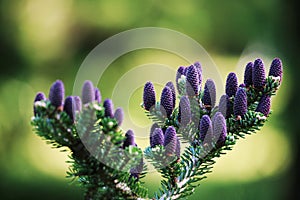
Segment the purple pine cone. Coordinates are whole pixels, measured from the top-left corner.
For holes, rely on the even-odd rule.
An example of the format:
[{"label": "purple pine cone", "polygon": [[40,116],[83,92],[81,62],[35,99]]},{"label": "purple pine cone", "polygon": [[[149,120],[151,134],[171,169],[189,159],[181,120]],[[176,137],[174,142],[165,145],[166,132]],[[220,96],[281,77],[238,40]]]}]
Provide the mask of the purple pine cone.
[{"label": "purple pine cone", "polygon": [[228,74],[226,82],[226,94],[230,97],[234,96],[236,93],[238,86],[238,81],[237,77],[235,73],[232,72]]},{"label": "purple pine cone", "polygon": [[95,101],[95,90],[92,82],[90,81],[85,81],[83,85],[82,92],[82,102],[83,104],[87,104]]},{"label": "purple pine cone", "polygon": [[171,89],[168,87],[164,87],[164,88],[161,95],[160,104],[161,105],[160,107],[162,114],[168,117],[172,114],[173,108],[173,95]]},{"label": "purple pine cone", "polygon": [[212,136],[212,123],[210,117],[207,115],[205,115],[201,118],[200,123],[199,130],[200,130],[199,134],[199,139],[202,141],[204,141],[205,137],[207,136],[211,138]]},{"label": "purple pine cone", "polygon": [[226,121],[223,115],[222,114],[218,114],[213,121],[213,135],[216,140],[217,140],[216,145],[217,148],[219,148],[225,145],[227,134],[227,130]]},{"label": "purple pine cone", "polygon": [[125,139],[123,145],[123,147],[124,149],[129,146],[134,146],[136,145],[134,136],[134,132],[132,130],[128,130],[125,135]]},{"label": "purple pine cone", "polygon": [[248,87],[252,85],[253,83],[252,79],[253,67],[253,63],[251,62],[249,62],[246,66],[244,74],[244,83],[246,87]]},{"label": "purple pine cone", "polygon": [[52,105],[58,108],[59,106],[60,108],[63,104],[63,101],[65,93],[64,86],[63,82],[61,80],[57,80],[57,81],[53,83],[50,89],[49,95],[49,99]]},{"label": "purple pine cone", "polygon": [[256,112],[259,112],[265,115],[265,116],[269,116],[268,115],[270,111],[271,104],[271,100],[270,96],[267,95],[263,95],[260,100],[258,105],[256,109]]},{"label": "purple pine cone", "polygon": [[106,99],[103,104],[103,106],[105,110],[105,117],[109,117],[111,118],[115,117],[113,115],[113,109],[114,111],[113,106],[113,104],[111,100],[112,99]]},{"label": "purple pine cone", "polygon": [[189,122],[190,124],[191,118],[191,113],[190,102],[188,98],[189,97],[183,96],[182,96],[180,100],[179,106],[178,119],[179,123],[180,121],[181,126],[185,127],[186,126],[187,126]]},{"label": "purple pine cone", "polygon": [[75,110],[80,112],[82,108],[82,104],[81,100],[79,96],[74,96],[75,106]]},{"label": "purple pine cone", "polygon": [[202,67],[200,63],[201,62],[195,62],[194,65],[196,68],[198,73],[199,81],[199,85],[201,85],[202,81]]},{"label": "purple pine cone", "polygon": [[155,108],[156,99],[155,94],[155,90],[153,85],[152,82],[147,82],[144,87],[143,100],[143,102],[145,110],[150,111],[154,106]]},{"label": "purple pine cone", "polygon": [[164,141],[164,146],[166,151],[166,155],[170,155],[168,156],[174,155],[175,151],[176,153],[177,140],[176,131],[174,127],[172,126],[170,126],[166,129]]},{"label": "purple pine cone", "polygon": [[180,158],[180,154],[181,146],[179,138],[177,137],[176,146],[175,155],[178,157],[176,158]]},{"label": "purple pine cone", "polygon": [[252,74],[252,79],[254,87],[260,89],[264,87],[266,83],[265,76],[265,68],[262,60],[260,59],[256,59],[254,62],[254,64]]},{"label": "purple pine cone", "polygon": [[282,72],[283,74],[282,64],[281,60],[278,58],[276,58],[272,61],[269,73],[269,76],[280,77],[280,82],[282,79]]},{"label": "purple pine cone", "polygon": [[236,117],[240,116],[242,117],[246,114],[247,110],[247,95],[245,89],[241,88],[239,88],[237,92],[234,100],[234,104],[233,108],[234,114]]},{"label": "purple pine cone", "polygon": [[183,74],[184,77],[185,75],[185,67],[181,66],[180,66],[177,71],[176,76],[176,84],[177,90],[180,95],[183,95],[185,91],[180,87],[179,86],[179,80]]},{"label": "purple pine cone", "polygon": [[173,104],[173,110],[175,108],[176,102],[176,93],[174,84],[170,81],[168,82],[167,82],[166,86],[170,88],[172,92]]},{"label": "purple pine cone", "polygon": [[101,96],[100,90],[97,88],[95,88],[95,98],[96,102],[100,103],[102,99]]},{"label": "purple pine cone", "polygon": [[194,65],[192,65],[188,67],[186,77],[186,89],[187,95],[192,97],[193,96],[198,96],[199,92],[199,78],[198,71]]},{"label": "purple pine cone", "polygon": [[[45,94],[41,92],[38,92],[35,97],[34,102],[34,103],[38,101],[41,101],[46,100]],[[33,106],[34,112],[34,116],[36,116],[37,112],[36,108],[34,107],[36,106]]]},{"label": "purple pine cone", "polygon": [[68,115],[73,122],[74,122],[75,116],[75,107],[76,105],[73,97],[72,96],[68,96],[65,100],[64,105],[64,110]]},{"label": "purple pine cone", "polygon": [[202,100],[205,106],[206,105],[211,106],[213,108],[215,106],[216,100],[216,89],[214,81],[212,79],[208,79],[205,84],[204,90],[204,94]]},{"label": "purple pine cone", "polygon": [[219,104],[219,112],[221,112],[226,119],[229,118],[232,113],[232,109],[229,99],[228,95],[225,94],[221,96]]},{"label": "purple pine cone", "polygon": [[154,131],[150,133],[150,144],[151,148],[155,147],[157,145],[163,145],[164,143],[164,136],[163,132],[161,128],[155,128],[155,130]]},{"label": "purple pine cone", "polygon": [[115,110],[114,117],[116,120],[118,124],[118,126],[121,126],[124,118],[124,113],[122,108],[118,108]]}]

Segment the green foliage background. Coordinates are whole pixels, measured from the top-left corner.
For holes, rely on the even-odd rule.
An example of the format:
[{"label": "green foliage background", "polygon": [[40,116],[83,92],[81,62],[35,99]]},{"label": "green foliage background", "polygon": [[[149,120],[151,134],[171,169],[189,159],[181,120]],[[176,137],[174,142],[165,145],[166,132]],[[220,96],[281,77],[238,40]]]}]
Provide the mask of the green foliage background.
[{"label": "green foliage background", "polygon": [[[254,44],[267,47],[260,50],[272,58],[276,56],[282,58],[284,65],[284,77],[283,84],[273,103],[273,114],[266,126],[261,132],[237,146],[231,154],[222,159],[214,174],[204,181],[192,199],[276,199],[299,198],[297,192],[298,184],[295,177],[299,172],[299,137],[298,114],[300,107],[298,101],[297,74],[299,74],[298,43],[299,14],[296,9],[296,3],[290,0],[241,1],[231,0],[225,2],[214,0],[189,0],[185,1],[173,0],[162,1],[154,0],[149,1],[125,0],[91,0],[87,1],[75,0],[19,0],[0,0],[0,56],[0,167],[2,178],[0,185],[1,199],[82,199],[82,194],[79,187],[64,178],[68,165],[64,164],[68,155],[52,149],[32,133],[30,122],[32,111],[32,101],[37,91],[47,91],[54,80],[62,79],[65,83],[67,93],[71,94],[74,79],[78,69],[85,56],[100,42],[113,35],[128,29],[146,26],[155,26],[173,29],[188,35],[200,43],[212,56],[223,76],[228,72],[234,70],[244,49]],[[99,84],[103,97],[111,96],[111,86],[125,73],[138,63],[161,60],[167,62],[173,57],[163,52],[144,52],[131,53],[118,59],[105,73]],[[132,113],[139,116],[139,105],[142,93],[138,91],[130,102]],[[150,191],[155,190],[158,178],[154,175],[147,179]],[[261,161],[258,155],[265,151],[264,145],[269,145],[267,149],[270,162]],[[235,164],[246,170],[236,170]],[[254,166],[263,166],[266,170]]]}]

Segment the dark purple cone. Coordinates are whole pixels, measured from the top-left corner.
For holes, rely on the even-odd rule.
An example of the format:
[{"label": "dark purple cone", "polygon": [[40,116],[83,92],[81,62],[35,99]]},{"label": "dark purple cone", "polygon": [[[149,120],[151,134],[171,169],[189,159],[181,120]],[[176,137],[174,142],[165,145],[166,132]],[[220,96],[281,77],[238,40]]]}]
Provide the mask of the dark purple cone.
[{"label": "dark purple cone", "polygon": [[147,82],[144,87],[143,100],[143,102],[145,110],[150,111],[151,108],[155,107],[156,99],[155,94],[155,90],[153,84],[151,82]]},{"label": "dark purple cone", "polygon": [[215,139],[216,141],[217,139],[216,146],[218,148],[219,148],[225,145],[227,133],[227,130],[226,121],[223,115],[222,114],[218,114],[213,121],[213,135]]},{"label": "dark purple cone", "polygon": [[111,118],[115,117],[113,115],[113,104],[111,100],[112,99],[106,99],[103,104],[103,106],[105,110],[105,117],[109,117]]},{"label": "dark purple cone", "polygon": [[[34,103],[38,101],[46,100],[45,94],[41,92],[38,92],[35,97],[34,102]],[[34,116],[36,116],[37,112],[35,106],[33,106],[34,112]]]},{"label": "dark purple cone", "polygon": [[186,81],[186,89],[187,95],[192,97],[193,96],[198,96],[199,92],[199,78],[198,71],[194,65],[190,65],[187,70]]},{"label": "dark purple cone", "polygon": [[248,87],[252,85],[253,83],[252,78],[253,68],[253,64],[254,63],[250,62],[246,65],[244,75],[244,83],[246,87]]},{"label": "dark purple cone", "polygon": [[173,108],[173,101],[172,92],[170,88],[168,87],[164,87],[164,88],[161,95],[160,103],[161,107],[160,107],[162,114],[168,117],[172,114]]},{"label": "dark purple cone", "polygon": [[163,145],[164,143],[164,136],[163,132],[161,128],[155,128],[155,129],[152,133],[151,131],[150,138],[150,144],[151,148],[155,147],[157,145]]},{"label": "dark purple cone", "polygon": [[241,117],[245,115],[247,111],[247,95],[245,89],[241,88],[239,88],[237,92],[234,100],[234,104],[233,108],[234,114],[236,117],[238,116],[242,116]]},{"label": "dark purple cone", "polygon": [[232,113],[232,111],[228,95],[225,94],[221,96],[219,104],[219,112],[221,112],[226,119],[229,118]]},{"label": "dark purple cone", "polygon": [[210,117],[207,115],[205,115],[201,118],[200,123],[199,130],[200,130],[199,134],[199,138],[201,141],[205,141],[204,140],[207,135],[211,137],[212,133],[212,123]]},{"label": "dark purple cone", "polygon": [[202,100],[204,104],[204,105],[208,105],[209,106],[214,107],[216,102],[216,89],[214,81],[212,79],[208,79],[205,84],[204,90],[204,94]]},{"label": "dark purple cone", "polygon": [[201,85],[202,81],[202,67],[200,63],[201,62],[195,62],[194,65],[196,68],[198,73],[199,81],[199,85]]},{"label": "dark purple cone", "polygon": [[57,80],[57,81],[53,83],[50,89],[49,95],[49,99],[52,105],[56,107],[61,107],[63,105],[63,101],[65,93],[64,86],[63,82],[61,80]]},{"label": "dark purple cone", "polygon": [[114,117],[116,120],[118,124],[118,126],[121,126],[124,118],[124,113],[122,108],[118,108],[115,110]]},{"label": "dark purple cone", "polygon": [[170,88],[172,92],[173,104],[173,110],[175,108],[176,102],[176,93],[174,84],[170,81],[168,82],[167,82],[166,86]]},{"label": "dark purple cone", "polygon": [[134,132],[132,130],[128,130],[125,135],[125,139],[123,145],[123,147],[124,149],[129,146],[133,146],[137,145],[135,143]]},{"label": "dark purple cone", "polygon": [[261,59],[256,59],[254,62],[253,70],[252,75],[253,86],[256,88],[260,89],[264,87],[266,83],[265,76],[265,68],[263,63]]},{"label": "dark purple cone", "polygon": [[74,96],[75,106],[75,110],[77,111],[81,111],[82,107],[82,103],[81,100],[79,96]]},{"label": "dark purple cone", "polygon": [[226,94],[230,97],[234,96],[236,93],[238,86],[238,81],[237,77],[235,73],[232,72],[228,74],[226,82]]},{"label": "dark purple cone", "polygon": [[97,88],[95,88],[95,98],[96,102],[100,103],[102,99],[101,96],[100,90]]},{"label": "dark purple cone", "polygon": [[92,82],[90,81],[85,81],[83,85],[82,92],[82,102],[83,104],[87,104],[95,101],[95,90]]},{"label": "dark purple cone", "polygon": [[186,76],[185,75],[184,71],[185,73],[185,67],[181,66],[180,66],[177,71],[176,76],[176,84],[177,90],[180,95],[183,95],[184,93],[185,92],[181,90],[183,89],[179,87],[179,83],[178,82],[182,75]]},{"label": "dark purple cone", "polygon": [[65,100],[64,105],[64,110],[68,115],[73,122],[74,122],[75,116],[75,107],[76,105],[73,97],[72,96],[68,96]]},{"label": "dark purple cone", "polygon": [[176,131],[174,127],[173,126],[169,126],[166,130],[165,134],[164,143],[165,150],[167,155],[174,155],[175,151],[176,153],[177,140]]},{"label": "dark purple cone", "polygon": [[280,82],[282,78],[283,69],[282,68],[282,63],[280,59],[278,58],[276,58],[272,61],[269,73],[269,76],[280,77]]},{"label": "dark purple cone", "polygon": [[190,124],[191,118],[191,113],[190,102],[188,98],[189,97],[183,96],[182,96],[180,100],[179,106],[178,119],[179,123],[180,121],[180,125],[184,127],[188,125],[189,122]]},{"label": "dark purple cone", "polygon": [[176,146],[175,155],[178,157],[176,158],[180,158],[180,154],[181,146],[179,138],[177,137]]},{"label": "dark purple cone", "polygon": [[256,109],[256,112],[259,112],[265,115],[266,116],[268,116],[269,112],[270,112],[271,100],[270,96],[266,95],[263,95],[261,98],[259,103]]}]

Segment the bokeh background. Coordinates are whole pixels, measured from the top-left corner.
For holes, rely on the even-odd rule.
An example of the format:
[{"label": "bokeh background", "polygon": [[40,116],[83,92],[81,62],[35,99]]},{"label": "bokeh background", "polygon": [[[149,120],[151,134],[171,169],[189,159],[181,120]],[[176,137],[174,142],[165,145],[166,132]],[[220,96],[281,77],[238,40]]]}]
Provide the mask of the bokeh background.
[{"label": "bokeh background", "polygon": [[[68,154],[52,148],[33,133],[30,124],[32,113],[32,102],[36,92],[41,91],[47,93],[52,82],[59,78],[64,81],[67,94],[71,94],[76,73],[84,59],[92,49],[104,40],[122,31],[134,28],[148,26],[169,28],[183,33],[195,39],[205,48],[217,65],[224,80],[228,72],[235,71],[242,72],[241,68],[252,55],[260,55],[266,59],[267,68],[272,58],[280,57],[284,64],[284,78],[282,87],[273,101],[273,113],[265,127],[257,134],[244,141],[239,141],[234,150],[218,161],[213,172],[201,185],[190,199],[299,199],[299,182],[297,178],[299,174],[299,125],[297,125],[300,108],[298,101],[299,47],[299,13],[294,0],[253,0],[249,1],[229,0],[225,2],[213,0],[172,0],[163,1],[153,0],[149,1],[125,0],[91,0],[87,1],[75,0],[0,0],[0,64],[1,68],[0,79],[0,199],[83,199],[82,192],[76,183],[65,178],[67,167]],[[111,96],[113,86],[123,74],[139,64],[154,62],[167,64],[175,70],[177,66],[184,64],[178,57],[167,52],[152,50],[141,50],[126,54],[115,61],[105,72],[98,85],[104,98]],[[143,116],[139,104],[141,100],[141,87],[131,96],[129,110],[136,123],[144,126],[151,124]],[[150,174],[146,181],[152,194],[158,186],[159,178],[154,174]],[[243,74],[239,74],[240,82]]]}]

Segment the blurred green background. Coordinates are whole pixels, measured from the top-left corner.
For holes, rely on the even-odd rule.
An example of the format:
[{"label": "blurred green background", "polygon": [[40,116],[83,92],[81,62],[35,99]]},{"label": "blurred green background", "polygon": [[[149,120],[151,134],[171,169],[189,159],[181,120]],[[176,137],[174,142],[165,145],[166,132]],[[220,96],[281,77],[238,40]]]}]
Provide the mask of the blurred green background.
[{"label": "blurred green background", "polygon": [[[244,141],[239,141],[234,150],[218,161],[213,172],[201,185],[190,199],[299,199],[297,175],[299,175],[299,136],[298,113],[300,108],[298,102],[299,47],[298,31],[299,25],[299,16],[295,2],[279,0],[251,1],[230,0],[226,1],[206,0],[188,0],[184,1],[174,0],[159,1],[117,0],[63,0],[0,0],[0,52],[1,57],[0,90],[0,168],[1,172],[0,191],[1,199],[83,199],[82,192],[76,183],[64,178],[68,166],[64,161],[68,160],[67,153],[62,153],[48,145],[34,134],[30,125],[32,114],[32,102],[36,92],[43,91],[47,94],[51,83],[57,79],[64,80],[67,94],[71,94],[76,74],[83,60],[94,47],[107,38],[122,31],[134,28],[148,26],[169,28],[183,33],[195,39],[206,49],[219,68],[220,72],[224,80],[229,71],[242,72],[241,68],[252,54],[266,58],[265,64],[269,66],[271,58],[280,57],[284,64],[284,77],[283,84],[273,102],[273,113],[265,127],[257,134]],[[187,64],[170,53],[152,50],[141,50],[124,55],[115,61],[107,70],[98,85],[104,98],[112,96],[111,88],[121,76],[136,65],[151,62],[164,63],[175,69],[178,65]],[[141,87],[130,97],[130,114],[138,116],[143,116],[139,104],[141,100]],[[146,180],[152,194],[160,180],[151,173]],[[135,116],[136,123],[149,125],[150,121]],[[240,82],[243,74],[239,74]]]}]

